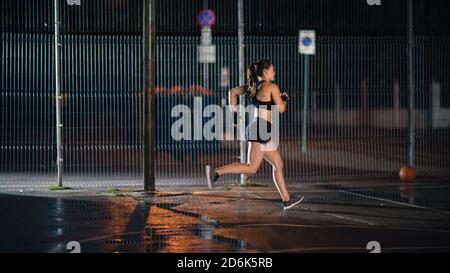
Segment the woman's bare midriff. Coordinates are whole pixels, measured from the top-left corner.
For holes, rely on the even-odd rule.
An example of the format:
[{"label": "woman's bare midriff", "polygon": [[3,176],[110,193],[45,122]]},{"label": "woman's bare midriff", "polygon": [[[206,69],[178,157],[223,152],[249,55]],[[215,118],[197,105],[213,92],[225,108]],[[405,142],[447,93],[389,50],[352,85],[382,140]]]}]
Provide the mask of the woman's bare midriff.
[{"label": "woman's bare midriff", "polygon": [[[258,108],[260,109],[255,109],[254,118],[256,118],[258,117],[268,121],[268,122],[272,123],[272,111],[270,110],[262,109]],[[270,106],[267,106],[268,109],[270,109]]]}]

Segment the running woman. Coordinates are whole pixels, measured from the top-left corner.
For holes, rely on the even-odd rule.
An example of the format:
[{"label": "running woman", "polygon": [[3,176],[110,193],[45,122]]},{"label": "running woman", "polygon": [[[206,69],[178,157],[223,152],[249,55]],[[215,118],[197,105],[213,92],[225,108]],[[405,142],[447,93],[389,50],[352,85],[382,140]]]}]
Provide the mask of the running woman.
[{"label": "running woman", "polygon": [[229,104],[232,112],[237,112],[237,97],[240,95],[245,95],[255,107],[252,120],[246,128],[246,138],[248,142],[248,164],[235,163],[216,168],[211,171],[208,167],[206,170],[208,187],[212,190],[212,183],[217,181],[222,176],[228,174],[248,174],[253,175],[258,171],[264,159],[268,161],[273,167],[273,181],[282,199],[284,210],[290,209],[299,204],[303,200],[304,196],[294,194],[290,195],[286,188],[283,170],[283,161],[277,144],[275,147],[270,136],[261,133],[261,128],[267,128],[267,132],[270,134],[272,125],[272,113],[271,106],[277,106],[280,113],[285,112],[287,107],[289,98],[287,92],[280,93],[279,87],[272,82],[275,80],[275,71],[274,66],[270,60],[261,60],[250,65],[247,71],[247,84],[242,86],[236,87],[229,91]]}]

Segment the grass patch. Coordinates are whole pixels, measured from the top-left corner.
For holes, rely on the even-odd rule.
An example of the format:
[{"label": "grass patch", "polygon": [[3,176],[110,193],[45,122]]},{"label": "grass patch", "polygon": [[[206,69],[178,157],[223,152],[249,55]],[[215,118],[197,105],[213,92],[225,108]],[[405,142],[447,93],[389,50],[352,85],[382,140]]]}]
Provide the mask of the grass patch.
[{"label": "grass patch", "polygon": [[104,191],[107,193],[112,194],[116,197],[127,197],[129,196],[126,192],[116,188],[110,188]]},{"label": "grass patch", "polygon": [[52,191],[70,190],[73,188],[63,186],[53,185],[54,186],[49,186],[48,189]]},{"label": "grass patch", "polygon": [[128,195],[123,193],[118,193],[114,195],[117,197],[128,197]]},{"label": "grass patch", "polygon": [[118,193],[121,191],[118,189],[114,188],[110,188],[105,191],[107,193]]},{"label": "grass patch", "polygon": [[248,182],[243,185],[240,184],[240,182],[236,182],[234,186],[237,187],[267,187],[267,185],[263,183],[259,182],[248,181]]}]

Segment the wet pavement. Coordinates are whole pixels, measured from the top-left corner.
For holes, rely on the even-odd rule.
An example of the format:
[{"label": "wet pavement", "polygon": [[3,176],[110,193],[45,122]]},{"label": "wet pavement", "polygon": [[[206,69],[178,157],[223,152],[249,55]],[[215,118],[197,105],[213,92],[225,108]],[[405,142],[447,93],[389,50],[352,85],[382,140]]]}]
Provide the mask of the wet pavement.
[{"label": "wet pavement", "polygon": [[164,188],[154,195],[134,189],[122,189],[116,192],[75,190],[55,192],[47,191],[14,192],[0,193],[0,216],[1,221],[0,252],[69,252],[73,251],[90,252],[201,252],[368,252],[367,243],[374,241],[378,242],[382,252],[450,252],[450,185],[447,181],[438,180],[401,183],[394,181],[362,181],[327,183],[303,183],[299,186],[289,185],[291,192],[303,192],[306,196],[304,202],[294,210],[284,211],[274,187],[246,187],[220,188],[210,191],[205,188]]}]

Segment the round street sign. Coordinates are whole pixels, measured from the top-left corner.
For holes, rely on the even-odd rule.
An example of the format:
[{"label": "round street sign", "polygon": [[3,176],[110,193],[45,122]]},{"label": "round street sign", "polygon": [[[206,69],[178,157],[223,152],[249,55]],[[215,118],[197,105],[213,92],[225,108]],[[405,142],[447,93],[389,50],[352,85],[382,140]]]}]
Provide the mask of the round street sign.
[{"label": "round street sign", "polygon": [[202,27],[210,27],[214,25],[216,21],[216,17],[214,11],[213,11],[209,9],[204,9],[200,11],[197,16],[197,23]]},{"label": "round street sign", "polygon": [[312,43],[312,41],[310,37],[304,37],[302,40],[303,45],[306,46],[310,46]]},{"label": "round street sign", "polygon": [[311,55],[315,55],[316,49],[316,38],[315,31],[313,30],[300,30],[299,35],[299,53],[302,54]]}]

